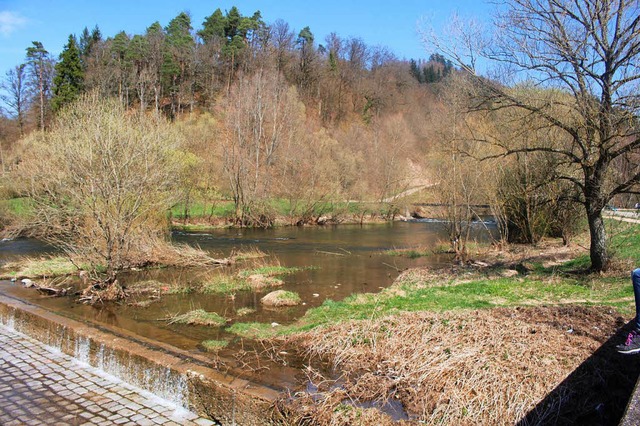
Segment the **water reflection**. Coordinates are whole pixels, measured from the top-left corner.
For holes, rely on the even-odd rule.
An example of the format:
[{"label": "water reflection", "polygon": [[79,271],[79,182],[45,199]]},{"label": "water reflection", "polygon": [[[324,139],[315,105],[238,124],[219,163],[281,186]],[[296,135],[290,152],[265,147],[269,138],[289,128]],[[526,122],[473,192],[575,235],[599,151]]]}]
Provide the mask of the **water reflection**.
[{"label": "water reflection", "polygon": [[[167,318],[195,309],[202,309],[220,314],[232,322],[259,322],[287,324],[302,316],[307,309],[321,305],[326,299],[341,300],[354,293],[377,292],[391,284],[400,272],[408,268],[424,265],[439,266],[450,262],[449,255],[437,255],[416,259],[388,256],[384,250],[423,247],[433,247],[447,238],[442,224],[430,222],[398,223],[360,226],[352,225],[301,228],[291,227],[264,230],[260,229],[228,229],[203,232],[176,233],[172,236],[176,242],[197,246],[218,256],[227,256],[233,251],[256,248],[268,254],[270,258],[265,262],[279,262],[282,266],[308,268],[281,278],[285,281],[282,289],[298,292],[304,304],[299,306],[275,309],[262,306],[259,299],[271,290],[255,291],[240,291],[232,295],[200,295],[190,294],[166,296],[145,308],[122,305],[113,305],[106,307],[92,307],[78,304],[71,298],[43,298],[31,290],[14,288],[23,297],[27,297],[52,309],[79,318],[86,318],[126,329],[143,336],[162,341],[184,349],[196,349],[203,339],[234,340],[222,327],[201,327],[168,323]],[[168,285],[193,286],[227,270],[206,268],[202,269],[169,269],[142,271],[124,275],[120,280],[125,285],[142,280],[156,280]],[[0,255],[11,257],[46,252],[52,249],[31,240],[18,240],[0,243]],[[483,240],[487,238],[486,224],[477,224],[474,229],[474,239]],[[240,308],[250,308],[255,311],[247,315],[239,315]]]}]

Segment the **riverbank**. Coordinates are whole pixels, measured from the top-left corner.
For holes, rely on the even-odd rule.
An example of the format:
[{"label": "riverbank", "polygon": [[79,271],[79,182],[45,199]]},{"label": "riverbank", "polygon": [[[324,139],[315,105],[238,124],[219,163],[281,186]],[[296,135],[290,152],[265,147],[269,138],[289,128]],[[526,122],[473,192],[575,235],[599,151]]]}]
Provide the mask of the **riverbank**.
[{"label": "riverbank", "polygon": [[[511,423],[545,413],[544,404],[562,405],[562,417],[599,416],[593,407],[604,407],[606,419],[619,419],[628,397],[623,395],[635,379],[612,348],[624,338],[619,328],[632,316],[633,299],[627,271],[639,260],[640,235],[638,225],[607,221],[615,260],[609,273],[588,275],[587,242],[584,235],[568,248],[556,240],[547,240],[536,246],[513,246],[501,251],[489,246],[474,248],[471,261],[442,268],[417,268],[404,272],[390,287],[377,294],[363,293],[323,301],[307,293],[305,301],[319,300],[298,320],[291,322],[250,315],[229,315],[216,326],[226,333],[214,342],[207,330],[208,353],[217,353],[222,342],[232,341],[231,346],[261,348],[255,358],[266,356],[289,366],[302,355],[310,367],[299,370],[302,380],[295,398],[283,397],[278,407],[289,419],[312,419],[340,424],[383,424],[393,418],[415,423],[422,421],[450,424]],[[273,243],[300,252],[302,235],[285,231],[269,237]],[[575,388],[589,390],[569,404],[565,379],[576,375],[596,382],[574,381]],[[334,262],[338,259],[352,262],[359,257],[334,248],[335,253],[322,255]],[[234,312],[240,305],[220,309],[205,306],[203,297],[197,298],[204,312]],[[195,289],[193,277],[177,279],[180,289]],[[326,234],[341,238],[358,227],[345,227]],[[465,383],[456,400],[446,395],[456,389],[456,383]],[[232,231],[222,239],[238,244],[236,231]],[[497,414],[489,419],[482,416],[484,406]],[[252,242],[257,234],[243,230],[243,238]],[[174,290],[165,283],[156,283],[161,292]],[[412,389],[423,389],[431,399],[412,393]],[[227,296],[234,304],[244,292]],[[442,360],[442,369],[430,363],[432,358]],[[409,223],[399,228],[415,235]],[[150,307],[135,312],[150,317]],[[306,281],[293,286],[305,292]],[[397,255],[411,257],[411,251],[399,251]],[[416,247],[426,241],[422,238],[413,240]],[[296,228],[297,232],[305,233],[316,230]],[[368,280],[372,292],[378,282]],[[359,233],[359,244],[368,245]],[[598,373],[579,373],[586,368]],[[598,401],[601,394],[611,399]],[[597,382],[606,375],[606,384]],[[468,375],[478,380],[465,381]],[[185,312],[163,308],[167,312]]]},{"label": "riverbank", "polygon": [[595,420],[599,424],[618,424],[640,372],[640,367],[615,351],[614,347],[624,339],[627,321],[633,316],[633,297],[628,275],[629,269],[640,260],[639,225],[609,223],[613,228],[611,243],[617,257],[608,273],[595,275],[585,273],[588,258],[582,245],[566,248],[552,241],[531,249],[488,253],[475,263],[447,271],[421,269],[409,271],[399,277],[392,287],[377,294],[356,295],[341,302],[330,302],[310,311],[296,323],[275,333],[259,324],[233,325],[246,335],[263,338],[280,350],[295,351],[304,355],[310,365],[328,364],[330,373],[306,369],[305,389],[282,401],[280,406],[293,420],[337,424],[390,424],[394,420],[411,424],[535,424],[549,422],[579,424]]}]

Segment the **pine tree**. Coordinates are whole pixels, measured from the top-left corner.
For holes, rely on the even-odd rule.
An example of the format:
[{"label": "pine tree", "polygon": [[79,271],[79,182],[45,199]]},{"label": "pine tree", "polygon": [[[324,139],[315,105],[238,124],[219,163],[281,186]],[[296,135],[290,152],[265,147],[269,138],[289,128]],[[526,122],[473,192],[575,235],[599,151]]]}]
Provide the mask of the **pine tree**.
[{"label": "pine tree", "polygon": [[90,33],[87,27],[84,28],[78,43],[82,62],[85,71],[87,70],[91,57],[95,50],[97,45],[102,39],[102,35],[97,25],[96,25]]},{"label": "pine tree", "polygon": [[28,79],[27,84],[36,101],[33,103],[37,105],[39,113],[38,128],[45,129],[45,117],[47,114],[50,95],[52,75],[53,75],[53,60],[48,52],[40,41],[33,41],[32,46],[26,49],[26,59],[28,70]]},{"label": "pine tree", "polygon": [[205,20],[203,23],[203,28],[197,33],[203,40],[205,44],[209,43],[216,39],[222,39],[225,37],[225,33],[226,19],[221,11],[218,7],[213,14],[205,18]]},{"label": "pine tree", "polygon": [[410,59],[410,72],[413,77],[420,83],[424,83],[424,79],[422,73],[421,73],[417,63],[414,59]]},{"label": "pine tree", "polygon": [[56,64],[55,69],[56,74],[53,80],[53,97],[51,102],[53,111],[57,111],[67,104],[74,101],[81,93],[84,87],[84,73],[79,50],[78,44],[74,35],[70,35],[68,43],[60,55],[60,61]]}]

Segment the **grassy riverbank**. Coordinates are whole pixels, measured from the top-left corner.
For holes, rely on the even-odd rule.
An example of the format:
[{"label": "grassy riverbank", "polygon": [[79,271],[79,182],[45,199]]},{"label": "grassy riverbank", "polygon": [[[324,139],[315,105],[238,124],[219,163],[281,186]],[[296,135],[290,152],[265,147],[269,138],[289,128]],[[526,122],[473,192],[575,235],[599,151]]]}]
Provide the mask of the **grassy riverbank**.
[{"label": "grassy riverbank", "polygon": [[570,305],[609,306],[629,315],[633,308],[633,295],[629,280],[629,272],[640,259],[640,225],[614,221],[610,221],[611,240],[610,244],[614,257],[612,268],[608,273],[596,275],[588,274],[589,257],[579,240],[572,248],[563,247],[559,241],[548,241],[538,247],[513,247],[509,252],[494,252],[487,248],[479,257],[484,262],[455,267],[445,270],[414,269],[402,274],[391,287],[374,294],[355,294],[341,301],[326,301],[322,306],[309,310],[304,317],[292,325],[275,329],[257,324],[235,324],[233,330],[242,330],[243,336],[250,336],[253,328],[257,337],[280,334],[289,334],[351,320],[370,320],[405,312],[417,312],[421,311],[442,312],[466,309],[484,309],[501,307]]},{"label": "grassy riverbank", "polygon": [[481,262],[445,271],[418,269],[406,272],[391,287],[377,294],[354,295],[342,301],[327,301],[290,326],[271,327],[267,324],[236,323],[228,330],[246,337],[268,338],[276,348],[284,347],[302,354],[313,364],[327,363],[332,371],[341,371],[340,378],[308,368],[307,377],[319,388],[312,394],[300,391],[294,399],[283,399],[279,406],[289,419],[300,421],[311,419],[321,424],[391,424],[389,400],[400,404],[409,424],[513,424],[522,421],[526,424],[546,423],[551,420],[573,423],[596,417],[601,424],[618,423],[640,370],[615,352],[614,346],[624,338],[621,328],[633,315],[633,296],[628,272],[640,259],[640,225],[609,221],[612,251],[616,255],[609,273],[595,275],[587,273],[588,257],[582,240],[569,250],[553,240],[533,248],[514,247],[508,252],[486,252]]},{"label": "grassy riverbank", "polygon": [[[367,202],[314,202],[310,204],[282,199],[274,199],[261,206],[261,215],[267,217],[274,226],[280,226],[325,223],[369,223],[387,220],[397,216],[397,207],[387,203]],[[224,200],[220,200],[209,204],[200,202],[190,203],[185,210],[185,204],[178,204],[171,209],[170,213],[173,229],[187,231],[200,231],[208,229],[235,225],[235,208],[232,201]]]}]

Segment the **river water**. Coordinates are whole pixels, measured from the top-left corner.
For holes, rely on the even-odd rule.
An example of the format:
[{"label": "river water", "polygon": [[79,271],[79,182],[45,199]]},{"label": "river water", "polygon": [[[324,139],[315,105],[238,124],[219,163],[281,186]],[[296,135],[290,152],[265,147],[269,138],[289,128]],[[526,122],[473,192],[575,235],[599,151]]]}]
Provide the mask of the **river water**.
[{"label": "river water", "polygon": [[[41,296],[31,289],[23,289],[19,285],[2,282],[3,289],[53,310],[78,319],[86,319],[125,329],[142,336],[167,343],[186,350],[198,351],[200,342],[211,339],[237,341],[221,327],[209,327],[169,324],[167,319],[194,309],[216,312],[228,319],[230,325],[235,322],[260,322],[288,324],[301,317],[309,308],[319,306],[326,300],[341,300],[354,293],[377,292],[391,285],[400,272],[408,268],[420,266],[442,267],[451,261],[450,255],[435,255],[414,259],[387,255],[385,251],[391,249],[416,248],[432,248],[442,241],[446,241],[446,234],[441,222],[428,221],[424,222],[400,222],[371,225],[346,225],[323,227],[287,227],[272,229],[223,229],[206,232],[174,233],[173,240],[199,247],[218,257],[228,256],[232,251],[256,248],[269,255],[265,263],[278,263],[283,266],[307,268],[298,272],[281,277],[284,281],[282,289],[298,292],[304,305],[288,308],[264,308],[259,299],[272,290],[238,292],[232,296],[192,294],[167,296],[145,308],[135,307],[124,304],[92,307],[77,303],[73,298],[53,298]],[[138,272],[120,278],[122,284],[127,285],[134,281],[153,279],[169,285],[193,285],[220,272],[220,268],[209,269],[167,269]],[[49,253],[51,249],[32,239],[0,242],[0,263],[20,256]],[[486,225],[476,224],[473,239],[486,240],[488,234]],[[238,315],[239,308],[250,308],[256,312],[242,316]]]}]

